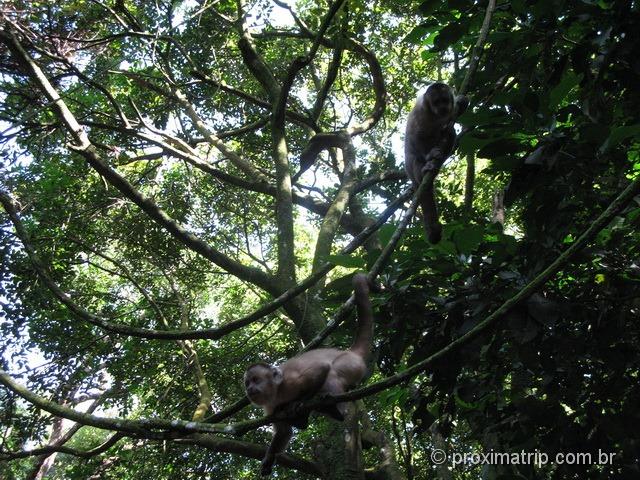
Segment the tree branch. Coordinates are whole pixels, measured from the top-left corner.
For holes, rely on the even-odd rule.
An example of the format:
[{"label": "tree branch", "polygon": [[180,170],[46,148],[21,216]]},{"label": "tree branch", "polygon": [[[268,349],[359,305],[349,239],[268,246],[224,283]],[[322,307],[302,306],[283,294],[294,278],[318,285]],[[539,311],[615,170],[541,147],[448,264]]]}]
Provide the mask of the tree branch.
[{"label": "tree branch", "polygon": [[[387,101],[387,95],[381,66],[374,54],[361,44],[350,38],[343,38],[344,43],[343,47],[347,50],[354,52],[368,64],[371,76],[375,98],[374,108],[367,118],[360,123],[347,128],[348,133],[352,136],[358,135],[364,133],[374,127],[381,118],[385,110]],[[266,32],[256,36],[268,37],[305,38],[316,38],[312,32],[300,32],[277,31],[273,32]],[[326,38],[321,38],[321,44],[326,47],[334,49],[338,47],[334,41]]]},{"label": "tree branch", "polygon": [[501,317],[520,302],[527,298],[551,278],[554,273],[556,272],[590,241],[619,214],[634,197],[640,194],[640,175],[615,198],[607,209],[598,216],[595,220],[574,243],[535,278],[526,285],[515,295],[504,303],[489,316],[465,334],[453,341],[448,345],[424,360],[415,364],[404,371],[377,383],[335,397],[335,402],[349,401],[365,397],[381,391],[406,381],[420,373],[436,361],[466,344],[494,325]]},{"label": "tree branch", "polygon": [[[494,325],[502,316],[519,303],[527,298],[550,279],[552,275],[566,263],[618,215],[640,192],[640,175],[628,187],[615,198],[607,209],[603,212],[599,216],[569,248],[557,257],[549,266],[511,298],[505,302],[488,317],[466,333],[433,354],[403,371],[376,383],[335,396],[329,399],[311,400],[305,403],[300,411],[308,411],[317,410],[336,403],[361,399],[407,381],[424,371],[436,361],[441,359],[469,342]],[[276,420],[286,419],[285,411],[257,419],[238,423],[233,426],[234,433],[240,434],[270,423]],[[421,184],[419,190],[426,185],[425,180],[429,172]],[[414,200],[420,196],[416,195]]]},{"label": "tree branch", "polygon": [[152,219],[188,248],[198,253],[230,273],[241,279],[257,285],[264,290],[278,296],[282,291],[275,285],[271,276],[254,267],[247,266],[224,255],[181,226],[150,199],[144,196],[136,189],[122,176],[103,161],[98,155],[95,148],[91,143],[86,133],[38,66],[20,44],[12,32],[5,30],[0,33],[0,38],[10,49],[14,57],[25,69],[31,79],[52,103],[54,111],[72,135],[75,145],[70,144],[69,148],[84,156],[88,163],[112,185],[139,207]]},{"label": "tree branch", "polygon": [[238,44],[244,62],[248,69],[263,87],[269,97],[270,101],[274,102],[278,96],[280,91],[280,87],[275,77],[264,60],[258,53],[255,47],[252,36],[246,23],[245,16],[246,18],[244,0],[237,0],[238,16],[238,21],[240,37]]},{"label": "tree branch", "polygon": [[496,4],[496,0],[489,0],[485,15],[478,39],[472,50],[471,57],[468,69],[458,92],[461,95],[465,95],[468,87],[477,69],[479,62],[487,37],[492,18]]},{"label": "tree branch", "polygon": [[15,381],[8,372],[0,369],[0,383],[13,392],[35,406],[56,416],[68,419],[81,424],[118,432],[138,435],[152,439],[162,439],[167,438],[166,433],[173,433],[188,434],[196,432],[226,434],[234,433],[232,426],[181,420],[148,419],[134,420],[118,417],[102,417],[76,411],[40,396]]},{"label": "tree branch", "polygon": [[[353,194],[356,184],[355,170],[356,158],[356,152],[350,136],[343,133],[341,136],[342,141],[342,145],[339,153],[343,154],[345,167],[340,184],[340,186],[330,207],[323,219],[318,234],[312,264],[312,272],[315,272],[326,262],[331,250],[342,217],[348,206],[350,199]],[[316,290],[318,290],[323,286],[324,280],[316,285]]]},{"label": "tree branch", "polygon": [[8,461],[26,457],[44,455],[48,456],[54,453],[62,453],[75,456],[82,458],[89,458],[103,453],[113,446],[121,439],[125,437],[124,433],[117,432],[100,445],[90,450],[84,451],[58,444],[34,449],[17,452],[12,452],[0,453],[0,459]]},{"label": "tree branch", "polygon": [[[325,263],[318,271],[251,314],[217,328],[197,330],[160,330],[126,326],[110,322],[89,312],[76,304],[53,280],[31,244],[28,234],[18,216],[16,207],[12,198],[5,192],[0,189],[0,201],[14,226],[16,234],[21,241],[36,271],[44,283],[60,301],[76,315],[80,318],[107,331],[124,335],[161,340],[218,339],[229,333],[252,323],[275,311],[287,302],[308,289],[335,267],[333,263]],[[388,219],[404,201],[403,196],[390,205],[375,221],[356,236],[340,253],[345,254],[352,253]]]},{"label": "tree branch", "polygon": [[[212,435],[195,434],[185,438],[176,440],[176,443],[191,445],[198,445],[216,452],[232,453],[259,460],[263,458],[266,450],[265,446],[224,438],[217,437]],[[285,467],[300,471],[318,477],[322,474],[316,463],[294,456],[284,453],[282,453],[276,456],[276,463]]]}]

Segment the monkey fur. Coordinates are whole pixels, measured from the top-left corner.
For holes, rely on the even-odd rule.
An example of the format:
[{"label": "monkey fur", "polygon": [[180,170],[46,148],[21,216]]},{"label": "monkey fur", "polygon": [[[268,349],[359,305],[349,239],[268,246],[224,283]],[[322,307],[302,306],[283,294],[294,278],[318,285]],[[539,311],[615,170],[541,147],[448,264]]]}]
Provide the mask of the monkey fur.
[{"label": "monkey fur", "polygon": [[[405,169],[409,179],[418,187],[426,173],[433,170],[438,171],[444,161],[452,154],[455,143],[456,134],[454,128],[455,120],[468,108],[469,100],[464,96],[456,96],[448,85],[438,82],[429,86],[424,94],[420,95],[408,117],[405,135]],[[430,243],[435,244],[440,241],[442,233],[442,226],[439,221],[437,208],[434,195],[434,186],[430,184],[420,199],[426,235]]]},{"label": "monkey fur", "polygon": [[[359,384],[365,376],[373,342],[373,315],[369,296],[370,284],[365,274],[356,274],[353,279],[358,321],[357,331],[352,346],[346,350],[331,348],[314,349],[300,354],[277,366],[264,363],[257,363],[249,366],[244,375],[244,385],[247,396],[252,403],[263,408],[266,415],[282,410],[294,411],[297,404],[316,395],[331,396],[343,393]],[[286,421],[274,422],[274,431],[272,439],[262,462],[261,475],[270,475],[277,454],[285,450],[292,436],[292,425],[304,429],[308,423],[308,414],[300,416],[294,416]],[[338,420],[343,420],[346,406],[341,403],[321,409],[320,412]]]}]

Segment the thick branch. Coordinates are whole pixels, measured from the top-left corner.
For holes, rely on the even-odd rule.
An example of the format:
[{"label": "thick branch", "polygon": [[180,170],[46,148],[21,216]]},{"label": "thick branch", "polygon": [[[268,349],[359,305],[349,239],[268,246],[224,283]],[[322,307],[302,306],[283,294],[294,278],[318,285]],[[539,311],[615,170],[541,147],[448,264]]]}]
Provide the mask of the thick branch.
[{"label": "thick branch", "polygon": [[[175,434],[190,435],[179,442],[202,445],[215,451],[236,453],[255,458],[263,458],[265,447],[229,439],[215,437],[211,435],[198,435],[198,433],[215,433],[240,434],[231,426],[176,420],[150,419],[132,420],[121,418],[107,418],[81,413],[43,398],[14,381],[8,373],[0,370],[0,383],[30,403],[54,415],[72,420],[81,424],[103,429],[112,430],[117,432],[104,443],[94,449],[85,452],[65,447],[46,447],[36,450],[0,455],[2,459],[19,458],[58,451],[84,457],[89,457],[101,453],[109,448],[126,434],[152,439],[176,439]],[[314,463],[288,455],[280,455],[279,460],[282,465],[317,475],[318,469]]]},{"label": "thick branch", "polygon": [[15,452],[0,453],[0,459],[7,460],[11,460],[33,456],[44,455],[50,455],[54,453],[63,453],[83,458],[89,458],[105,452],[126,435],[118,432],[113,435],[100,445],[92,449],[84,451],[58,444],[30,450]]},{"label": "thick branch", "polygon": [[350,137],[344,134],[342,136],[343,144],[340,151],[344,158],[345,166],[340,187],[336,194],[333,202],[323,220],[318,233],[312,266],[312,272],[316,272],[326,261],[330,253],[342,217],[348,205],[356,184],[356,178],[354,174],[356,158],[356,152]]},{"label": "thick branch", "polygon": [[307,145],[300,155],[300,169],[292,178],[292,182],[295,183],[301,175],[313,165],[317,157],[321,152],[330,148],[343,148],[346,144],[348,135],[345,135],[346,132],[329,132],[327,133],[318,133],[310,139]]},{"label": "thick branch", "polygon": [[297,58],[291,64],[284,80],[282,89],[279,93],[274,110],[274,122],[280,124],[284,122],[284,117],[286,105],[290,90],[295,80],[297,73],[303,68],[311,63],[320,45],[325,32],[331,23],[334,17],[343,5],[346,0],[336,0],[330,7],[322,22],[320,27],[314,39],[311,49],[305,56]]},{"label": "thick branch", "polygon": [[[335,265],[328,263],[294,287],[281,294],[271,302],[265,305],[249,315],[216,328],[197,330],[159,330],[134,327],[112,323],[87,311],[75,303],[52,279],[32,246],[27,233],[19,218],[13,201],[8,194],[0,190],[0,201],[14,226],[17,236],[21,241],[37,273],[45,284],[60,301],[78,317],[107,331],[125,335],[154,339],[175,340],[198,339],[218,339],[229,333],[252,323],[275,311],[290,300],[308,289],[329,272]],[[376,221],[366,228],[359,234],[342,250],[340,254],[348,254],[354,251],[388,219],[402,203],[403,199],[399,199],[394,202],[378,217]]]},{"label": "thick branch", "polygon": [[122,176],[108,165],[99,157],[84,130],[38,66],[31,58],[11,32],[5,30],[0,35],[0,39],[9,47],[17,61],[23,66],[31,79],[52,103],[55,113],[69,131],[76,145],[68,146],[81,154],[93,168],[124,195],[141,208],[149,217],[162,226],[175,238],[192,250],[200,254],[225,270],[241,279],[259,286],[266,291],[276,295],[281,293],[274,283],[272,277],[256,268],[244,265],[228,257],[215,249],[178,224],[150,199],[145,197]]},{"label": "thick branch", "polygon": [[[425,189],[433,182],[435,175],[435,171],[429,171],[424,177],[419,187],[415,190],[410,204],[403,216],[390,240],[378,257],[369,272],[368,276],[372,281],[381,272],[392,253],[415,212],[420,198]],[[324,329],[310,342],[305,347],[305,351],[318,347],[340,324],[343,319],[348,315],[355,302],[355,295],[352,294],[348,301],[337,311]],[[403,202],[411,192],[411,187],[398,198]]]},{"label": "thick branch", "polygon": [[342,63],[343,51],[343,47],[339,40],[338,40],[335,48],[334,48],[331,62],[328,67],[327,71],[326,78],[319,92],[318,93],[312,109],[312,117],[315,122],[317,122],[320,116],[326,100],[334,83],[337,78],[340,67]]},{"label": "thick branch", "polygon": [[280,91],[280,87],[275,77],[266,63],[256,50],[253,39],[249,31],[249,28],[245,21],[246,15],[244,5],[244,0],[238,0],[238,22],[240,29],[240,38],[238,45],[243,59],[246,66],[263,87],[272,102],[276,99]]},{"label": "thick branch", "polygon": [[165,438],[167,432],[183,433],[187,434],[195,432],[208,433],[233,433],[227,425],[216,424],[179,420],[149,419],[135,420],[116,417],[102,417],[77,411],[41,397],[15,381],[8,372],[0,370],[0,383],[33,405],[56,416],[68,419],[81,424],[118,432],[140,435],[146,438]]},{"label": "thick branch", "polygon": [[[321,25],[320,32],[314,41],[310,51],[306,56],[297,58],[292,62],[284,79],[282,87],[274,98],[272,126],[273,155],[275,164],[277,192],[276,199],[276,218],[278,229],[278,278],[288,286],[295,282],[295,256],[293,222],[292,182],[290,175],[285,126],[285,114],[288,97],[298,72],[312,61],[319,47],[319,40],[328,27],[334,16],[345,1],[338,0],[332,4]],[[311,317],[302,319],[298,328],[301,335],[305,341],[310,339],[315,331],[319,329],[321,325],[316,325],[317,319]]]},{"label": "thick branch", "polygon": [[[368,64],[371,76],[375,98],[374,108],[368,117],[360,123],[352,126],[347,129],[348,133],[353,136],[364,133],[369,130],[378,123],[382,116],[386,107],[387,99],[386,88],[384,82],[384,78],[380,64],[374,54],[361,44],[350,38],[344,38],[342,46],[346,49],[355,53],[360,57]],[[303,32],[277,31],[275,32],[266,32],[260,35],[266,37],[270,36],[292,38],[316,38],[312,32]],[[326,47],[333,49],[341,47],[336,42],[326,38],[321,38],[321,44]]]},{"label": "thick branch", "polygon": [[[176,440],[176,443],[191,445],[198,445],[213,451],[218,452],[237,454],[256,459],[262,459],[265,453],[266,447],[246,442],[237,441],[232,439],[222,438],[211,435],[194,434],[187,438]],[[321,472],[318,466],[313,462],[284,453],[276,456],[276,463],[285,467],[300,471],[320,478]]]}]

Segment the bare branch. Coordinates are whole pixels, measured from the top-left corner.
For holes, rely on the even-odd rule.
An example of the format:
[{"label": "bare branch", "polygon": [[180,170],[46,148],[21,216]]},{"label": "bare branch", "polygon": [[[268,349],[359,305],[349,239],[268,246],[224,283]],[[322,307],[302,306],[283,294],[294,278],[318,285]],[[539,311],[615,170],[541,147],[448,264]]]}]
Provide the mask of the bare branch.
[{"label": "bare branch", "polygon": [[489,0],[485,15],[478,39],[472,50],[469,66],[458,93],[462,95],[466,94],[469,85],[477,69],[484,45],[486,41],[493,14],[496,4],[496,0]]}]

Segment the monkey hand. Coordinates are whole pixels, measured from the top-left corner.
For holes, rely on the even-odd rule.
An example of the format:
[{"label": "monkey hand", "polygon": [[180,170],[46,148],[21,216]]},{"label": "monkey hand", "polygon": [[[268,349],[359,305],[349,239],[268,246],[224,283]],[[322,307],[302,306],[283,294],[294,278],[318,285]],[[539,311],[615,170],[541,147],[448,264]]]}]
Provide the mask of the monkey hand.
[{"label": "monkey hand", "polygon": [[372,292],[377,293],[381,293],[385,291],[385,288],[383,284],[377,280],[372,279],[367,283],[369,283],[369,287]]},{"label": "monkey hand", "polygon": [[435,159],[431,159],[431,160],[425,162],[424,166],[422,167],[421,172],[423,176],[427,173],[433,171],[437,171],[439,168],[439,163]]},{"label": "monkey hand", "polygon": [[269,476],[272,472],[272,468],[275,460],[275,456],[267,454],[262,461],[260,475],[263,476]]},{"label": "monkey hand", "polygon": [[444,154],[441,148],[437,147],[433,147],[424,157],[424,164],[421,170],[421,172],[423,175],[430,171],[438,170],[440,167],[444,159]]}]

